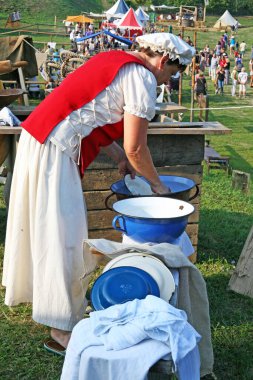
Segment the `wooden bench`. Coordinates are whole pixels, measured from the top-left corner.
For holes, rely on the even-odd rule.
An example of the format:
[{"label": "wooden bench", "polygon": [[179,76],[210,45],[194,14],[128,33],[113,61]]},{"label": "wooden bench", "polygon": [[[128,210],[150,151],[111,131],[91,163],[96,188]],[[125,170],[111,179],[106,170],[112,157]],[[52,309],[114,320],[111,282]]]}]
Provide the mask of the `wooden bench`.
[{"label": "wooden bench", "polygon": [[215,151],[209,144],[205,146],[204,155],[204,159],[207,165],[207,173],[209,174],[211,168],[218,169],[222,169],[228,172],[229,167],[229,163],[230,157],[226,156],[222,156],[216,151]]}]

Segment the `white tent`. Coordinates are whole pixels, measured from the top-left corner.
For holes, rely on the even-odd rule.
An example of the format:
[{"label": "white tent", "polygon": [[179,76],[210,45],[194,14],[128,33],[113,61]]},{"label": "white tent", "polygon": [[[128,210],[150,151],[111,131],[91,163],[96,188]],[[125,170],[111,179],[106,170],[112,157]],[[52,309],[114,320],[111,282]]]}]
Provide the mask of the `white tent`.
[{"label": "white tent", "polygon": [[233,17],[228,10],[226,10],[223,15],[219,18],[217,22],[215,23],[214,28],[218,28],[216,29],[227,27],[235,26],[237,24],[239,27],[240,25],[234,17],[233,19]]},{"label": "white tent", "polygon": [[105,12],[107,19],[111,18],[109,17],[121,18],[126,14],[129,9],[128,5],[125,2],[125,0],[118,0],[110,9]]}]

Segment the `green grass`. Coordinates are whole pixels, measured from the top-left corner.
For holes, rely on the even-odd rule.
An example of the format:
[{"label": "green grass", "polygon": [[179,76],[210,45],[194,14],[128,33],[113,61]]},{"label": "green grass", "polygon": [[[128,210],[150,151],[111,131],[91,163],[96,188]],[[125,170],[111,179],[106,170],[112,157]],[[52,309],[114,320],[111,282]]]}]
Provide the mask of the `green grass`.
[{"label": "green grass", "polygon": [[[240,255],[253,222],[253,193],[247,195],[233,189],[231,185],[231,176],[227,176],[224,171],[212,170],[208,176],[205,167],[202,188],[198,252],[198,267],[206,280],[209,298],[212,334],[215,358],[215,373],[219,380],[253,380],[253,300],[227,290],[229,280]],[[31,307],[27,305],[10,308],[4,305],[4,289],[1,289],[0,326],[0,380],[19,379],[31,380],[38,379],[59,379],[63,360],[44,351],[42,344],[43,340],[48,336],[48,329],[35,323],[31,320]],[[217,136],[210,136],[211,144],[220,154],[230,155],[232,168],[250,173],[253,183],[253,128],[252,124],[253,116],[253,109],[231,109],[233,110],[210,111],[210,120],[217,120],[233,130],[231,135]],[[230,96],[230,86],[226,87],[224,97],[215,95],[212,83],[208,80],[210,99],[210,107],[252,105],[253,89],[248,89],[248,98],[244,100],[235,99]],[[242,24],[249,27],[239,30],[239,39],[245,39],[249,47],[253,42],[253,35],[252,18],[238,18]],[[6,210],[2,199],[0,205],[0,252],[3,257],[6,216]],[[207,42],[212,46],[221,32],[198,33],[199,48],[204,47]],[[190,106],[190,95],[189,78],[185,77],[183,83],[183,105]],[[210,24],[214,23],[217,17],[209,18]],[[249,49],[244,61],[249,62]],[[189,114],[185,114],[184,120],[189,119]],[[196,111],[194,120],[198,120]]]}]

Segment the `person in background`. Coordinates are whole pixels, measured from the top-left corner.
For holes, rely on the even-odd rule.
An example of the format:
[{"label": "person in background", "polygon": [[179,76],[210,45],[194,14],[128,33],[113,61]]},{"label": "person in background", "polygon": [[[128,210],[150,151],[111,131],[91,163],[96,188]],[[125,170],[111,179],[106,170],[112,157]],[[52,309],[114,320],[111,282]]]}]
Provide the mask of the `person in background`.
[{"label": "person in background", "polygon": [[229,85],[230,71],[230,61],[228,56],[225,56],[225,63],[223,67],[224,67],[225,73],[225,82],[224,80],[225,85]]},{"label": "person in background", "polygon": [[216,74],[217,78],[217,87],[215,92],[216,94],[220,93],[222,96],[224,93],[224,83],[225,75],[225,71],[223,67],[219,67]]},{"label": "person in background", "polygon": [[203,72],[199,72],[196,77],[195,82],[195,88],[196,98],[200,109],[199,120],[202,121],[203,119],[203,112],[202,108],[205,108],[206,103],[206,99],[205,98],[207,94],[207,82]]},{"label": "person in background", "polygon": [[240,54],[243,59],[246,49],[246,44],[243,40],[240,45]]},{"label": "person in background", "polygon": [[199,66],[200,72],[201,70],[204,74],[205,70],[207,64],[205,54],[202,50],[200,53],[200,59]]},{"label": "person in background", "polygon": [[54,52],[54,48],[49,45],[48,45],[46,50],[45,53],[48,53],[46,54],[50,57],[52,57]]},{"label": "person in background", "polygon": [[218,66],[218,59],[215,53],[214,53],[211,59],[211,65],[210,63],[211,71],[211,78],[214,83],[216,80],[216,73]]},{"label": "person in background", "polygon": [[38,83],[35,83],[39,81],[38,80],[36,76],[29,78],[29,81],[35,82],[33,83],[28,84],[28,93],[29,97],[33,98],[34,99],[40,99],[40,87]]},{"label": "person in background", "polygon": [[58,49],[55,49],[55,50],[53,54],[53,61],[57,63],[60,62],[60,57]]},{"label": "person in background", "polygon": [[249,62],[250,79],[250,87],[253,87],[253,58],[251,58]]},{"label": "person in background", "polygon": [[191,40],[190,36],[187,36],[186,38],[186,42],[191,46],[193,46],[193,42]]},{"label": "person in background", "polygon": [[220,41],[218,41],[216,47],[215,45],[215,50],[216,56],[218,56],[219,57],[221,53],[221,45]]},{"label": "person in background", "polygon": [[211,63],[213,55],[213,51],[211,49],[207,56],[208,68],[209,73],[209,77],[211,78],[212,72],[211,67]]},{"label": "person in background", "polygon": [[235,49],[235,39],[234,35],[231,35],[230,40],[230,55],[232,55]]},{"label": "person in background", "polygon": [[[3,277],[3,284],[6,288],[5,303],[12,306],[25,302],[32,302],[33,318],[36,322],[50,327],[51,338],[44,343],[44,347],[51,352],[64,354],[73,328],[83,317],[87,303],[85,296],[88,285],[88,279],[84,279],[84,274],[89,272],[89,262],[83,248],[83,240],[88,237],[87,213],[81,179],[86,169],[95,159],[101,149],[116,162],[122,176],[129,174],[134,178],[136,172],[145,177],[149,182],[154,193],[167,194],[170,190],[161,180],[153,163],[147,143],[148,124],[156,114],[157,85],[167,84],[171,76],[183,71],[192,61],[195,50],[182,40],[170,33],[154,33],[137,37],[139,51],[132,52],[112,51],[95,55],[65,78],[55,90],[41,102],[23,123],[13,174],[7,225]],[[123,148],[114,141],[123,137]]]},{"label": "person in background", "polygon": [[239,91],[239,98],[244,97],[245,99],[246,95],[246,84],[248,79],[248,75],[245,69],[245,67],[242,67],[241,71],[238,75]]},{"label": "person in background", "polygon": [[253,46],[252,44],[251,51],[250,59],[253,59]]},{"label": "person in background", "polygon": [[236,89],[238,78],[238,76],[237,67],[235,66],[232,71],[231,73],[232,85],[231,95],[234,97],[236,96]]},{"label": "person in background", "polygon": [[243,62],[241,57],[240,54],[239,54],[237,58],[235,60],[235,65],[236,63],[238,73],[242,71],[241,70],[243,66]]}]

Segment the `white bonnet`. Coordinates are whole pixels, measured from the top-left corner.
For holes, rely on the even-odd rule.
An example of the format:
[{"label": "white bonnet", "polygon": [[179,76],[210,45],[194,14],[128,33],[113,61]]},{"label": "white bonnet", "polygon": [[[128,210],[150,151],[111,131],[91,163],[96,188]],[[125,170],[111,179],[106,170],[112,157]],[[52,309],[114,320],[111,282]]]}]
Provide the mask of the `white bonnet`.
[{"label": "white bonnet", "polygon": [[173,34],[169,33],[154,33],[150,34],[145,34],[136,38],[136,40],[140,47],[149,48],[153,51],[157,51],[166,54],[168,54],[170,59],[173,60],[179,59],[180,63],[185,65],[190,64],[193,57],[195,53],[195,49],[183,40]]}]

